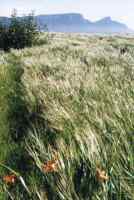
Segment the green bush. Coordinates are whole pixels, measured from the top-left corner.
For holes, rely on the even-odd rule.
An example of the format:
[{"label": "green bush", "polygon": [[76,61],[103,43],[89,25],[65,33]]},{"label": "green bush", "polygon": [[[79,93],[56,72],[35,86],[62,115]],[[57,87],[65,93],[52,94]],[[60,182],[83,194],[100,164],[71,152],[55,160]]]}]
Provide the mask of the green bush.
[{"label": "green bush", "polygon": [[0,49],[5,50],[3,51],[8,51],[12,48],[17,49],[22,49],[25,47],[31,47],[35,42],[35,41],[38,37],[37,25],[36,25],[33,14],[31,14],[28,16],[21,18],[17,17],[17,15],[15,11],[14,13],[11,17],[10,23],[8,24],[0,24]]}]

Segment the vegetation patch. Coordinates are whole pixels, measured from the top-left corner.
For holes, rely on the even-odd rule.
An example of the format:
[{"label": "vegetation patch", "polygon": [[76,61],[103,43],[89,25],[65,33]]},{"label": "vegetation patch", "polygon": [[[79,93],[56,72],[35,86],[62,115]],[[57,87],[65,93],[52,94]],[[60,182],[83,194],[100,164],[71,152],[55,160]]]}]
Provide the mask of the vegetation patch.
[{"label": "vegetation patch", "polygon": [[134,97],[133,80],[134,53],[133,48],[130,43],[129,50],[123,54],[114,47],[115,42],[124,46],[129,44],[129,38],[107,37],[97,37],[75,35],[75,43],[80,45],[73,45],[74,35],[54,34],[52,43],[19,50],[13,50],[9,53],[0,53],[0,90],[1,94],[0,99],[0,152],[0,182],[0,200],[9,199],[26,200],[30,199],[49,200],[111,200],[133,200],[134,176],[134,111],[133,107]]}]

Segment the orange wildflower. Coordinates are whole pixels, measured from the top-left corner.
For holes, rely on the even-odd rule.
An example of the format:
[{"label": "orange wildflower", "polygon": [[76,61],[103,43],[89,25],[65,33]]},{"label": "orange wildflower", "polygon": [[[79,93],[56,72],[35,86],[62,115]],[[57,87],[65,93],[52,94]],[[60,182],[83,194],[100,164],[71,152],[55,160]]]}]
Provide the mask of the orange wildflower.
[{"label": "orange wildflower", "polygon": [[7,184],[14,184],[17,178],[14,174],[10,175],[7,175],[3,177],[3,181]]},{"label": "orange wildflower", "polygon": [[108,181],[109,178],[105,171],[98,168],[97,168],[96,172],[96,176],[97,180],[101,182]]},{"label": "orange wildflower", "polygon": [[58,165],[57,160],[53,160],[49,161],[45,164],[42,166],[43,171],[46,173],[53,172],[57,172]]}]

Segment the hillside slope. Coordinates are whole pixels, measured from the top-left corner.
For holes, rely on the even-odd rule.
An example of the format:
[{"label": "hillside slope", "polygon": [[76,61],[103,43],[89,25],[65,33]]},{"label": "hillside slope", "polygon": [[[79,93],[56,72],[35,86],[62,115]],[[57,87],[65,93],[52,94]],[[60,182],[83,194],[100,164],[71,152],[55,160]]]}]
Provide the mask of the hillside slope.
[{"label": "hillside slope", "polygon": [[[69,34],[55,34],[49,44],[23,49],[25,50],[12,50],[9,54],[0,53],[0,125],[0,152],[0,172],[1,176],[0,187],[0,200],[10,199],[19,200],[75,200],[134,200],[134,133],[134,111],[133,107],[134,97],[134,51],[133,38],[113,37],[102,37],[96,36],[92,37]],[[6,184],[4,177],[13,173],[16,177],[14,182]],[[43,34],[41,40],[46,37]]]}]

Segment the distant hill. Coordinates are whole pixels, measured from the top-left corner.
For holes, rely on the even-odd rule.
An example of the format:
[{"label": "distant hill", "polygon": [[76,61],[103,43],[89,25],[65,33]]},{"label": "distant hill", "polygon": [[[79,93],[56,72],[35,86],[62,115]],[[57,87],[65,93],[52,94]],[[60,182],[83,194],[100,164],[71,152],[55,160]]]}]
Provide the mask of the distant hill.
[{"label": "distant hill", "polygon": [[[93,22],[90,21],[84,18],[81,14],[77,13],[68,13],[66,14],[59,14],[45,15],[41,15],[35,16],[35,19],[37,23],[40,30],[45,30],[45,26],[47,25],[49,31],[52,32],[71,32],[90,33],[129,33],[134,32],[128,28],[125,24],[115,21],[112,20],[111,17],[106,17],[97,21]],[[4,17],[0,17],[0,22],[6,23],[6,24],[10,22],[10,18]]]},{"label": "distant hill", "polygon": [[91,31],[103,32],[118,33],[125,33],[123,32],[128,33],[133,32],[133,31],[129,29],[126,25],[117,21],[114,21],[110,18],[112,17],[106,17],[93,23],[93,25],[91,29],[93,30]]},{"label": "distant hill", "polygon": [[59,32],[87,32],[88,27],[92,24],[89,20],[84,19],[82,15],[80,14],[71,13],[69,14],[62,14],[48,15],[44,15],[36,16],[36,17],[37,22],[42,29],[46,23],[47,25],[47,26],[50,31]]}]

